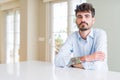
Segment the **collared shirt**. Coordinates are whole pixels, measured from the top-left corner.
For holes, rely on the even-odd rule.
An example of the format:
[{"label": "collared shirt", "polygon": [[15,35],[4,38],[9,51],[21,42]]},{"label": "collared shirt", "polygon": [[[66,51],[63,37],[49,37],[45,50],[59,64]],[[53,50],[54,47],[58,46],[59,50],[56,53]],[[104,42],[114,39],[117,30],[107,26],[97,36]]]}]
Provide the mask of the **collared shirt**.
[{"label": "collared shirt", "polygon": [[82,62],[82,64],[85,69],[94,70],[108,70],[107,61],[107,36],[105,31],[101,29],[91,29],[91,31],[87,37],[85,41],[81,36],[80,37],[79,31],[77,31],[73,33],[69,36],[64,44],[61,48],[59,52],[55,57],[55,65],[61,67],[67,67],[67,65],[72,57],[79,57],[92,54],[93,53],[99,51],[101,51],[105,53],[105,57],[104,61],[98,61],[86,62]]}]

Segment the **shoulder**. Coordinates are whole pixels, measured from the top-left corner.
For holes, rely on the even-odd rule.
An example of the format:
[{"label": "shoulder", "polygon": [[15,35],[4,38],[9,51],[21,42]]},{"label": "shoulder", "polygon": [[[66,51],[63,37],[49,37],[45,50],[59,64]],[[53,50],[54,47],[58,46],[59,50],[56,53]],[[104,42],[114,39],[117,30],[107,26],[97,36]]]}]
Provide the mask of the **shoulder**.
[{"label": "shoulder", "polygon": [[78,31],[76,31],[74,32],[67,36],[69,37],[66,39],[66,42],[73,42],[77,40],[78,38]]},{"label": "shoulder", "polygon": [[76,31],[72,33],[67,37],[72,38],[77,38],[78,37],[78,33],[80,32]]},{"label": "shoulder", "polygon": [[94,28],[93,31],[94,35],[106,35],[106,31],[102,29],[98,28]]},{"label": "shoulder", "polygon": [[94,37],[96,40],[100,40],[100,41],[104,39],[105,41],[107,39],[107,35],[105,30],[97,28],[95,28],[94,30],[93,28],[93,33]]}]

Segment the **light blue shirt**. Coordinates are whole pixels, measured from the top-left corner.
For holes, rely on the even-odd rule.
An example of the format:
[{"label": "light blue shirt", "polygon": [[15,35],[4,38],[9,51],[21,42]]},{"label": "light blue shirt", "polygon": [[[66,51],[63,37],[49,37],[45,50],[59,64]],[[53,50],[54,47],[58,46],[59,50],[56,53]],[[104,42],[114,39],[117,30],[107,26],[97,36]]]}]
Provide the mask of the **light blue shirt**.
[{"label": "light blue shirt", "polygon": [[77,31],[71,34],[68,38],[64,44],[61,48],[59,52],[55,57],[55,65],[61,67],[67,67],[67,63],[68,64],[70,59],[73,57],[79,57],[92,54],[93,53],[99,51],[101,51],[105,53],[105,57],[104,61],[98,61],[86,62],[82,62],[83,67],[88,70],[88,69],[91,70],[108,70],[107,61],[107,36],[105,31],[101,29],[91,29],[91,31],[87,37],[87,39],[86,40],[82,39],[79,33],[79,31]]}]

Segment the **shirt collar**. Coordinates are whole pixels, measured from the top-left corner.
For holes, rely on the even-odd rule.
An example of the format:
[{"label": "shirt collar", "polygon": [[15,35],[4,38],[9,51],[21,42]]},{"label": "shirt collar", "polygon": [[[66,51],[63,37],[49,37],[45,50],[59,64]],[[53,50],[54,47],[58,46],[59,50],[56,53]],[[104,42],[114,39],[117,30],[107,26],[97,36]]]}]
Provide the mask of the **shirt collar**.
[{"label": "shirt collar", "polygon": [[94,38],[93,28],[92,27],[91,31],[88,36],[92,38]]},{"label": "shirt collar", "polygon": [[[94,38],[93,27],[87,37],[88,38],[89,37],[90,38]],[[81,35],[79,34],[79,30],[77,33],[78,38],[80,39],[78,40],[82,39]]]}]

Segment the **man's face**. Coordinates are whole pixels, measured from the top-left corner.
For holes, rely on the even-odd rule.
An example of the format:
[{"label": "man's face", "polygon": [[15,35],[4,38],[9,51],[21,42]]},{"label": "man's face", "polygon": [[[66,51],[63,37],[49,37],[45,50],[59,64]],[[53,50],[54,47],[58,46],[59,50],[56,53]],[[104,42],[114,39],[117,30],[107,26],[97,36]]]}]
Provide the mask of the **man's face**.
[{"label": "man's face", "polygon": [[85,31],[90,29],[94,23],[95,19],[94,16],[93,18],[91,12],[78,12],[76,16],[76,23],[80,31]]}]

